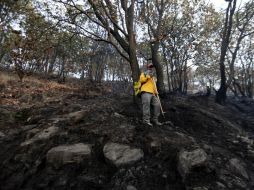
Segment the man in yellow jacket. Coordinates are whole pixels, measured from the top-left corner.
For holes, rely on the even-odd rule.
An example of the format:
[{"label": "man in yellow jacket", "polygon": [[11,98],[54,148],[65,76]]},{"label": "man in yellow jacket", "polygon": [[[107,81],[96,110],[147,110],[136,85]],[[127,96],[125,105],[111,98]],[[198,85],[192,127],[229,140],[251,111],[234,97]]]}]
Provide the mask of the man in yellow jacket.
[{"label": "man in yellow jacket", "polygon": [[[142,82],[141,91],[142,108],[143,114],[143,122],[149,126],[153,126],[153,124],[157,125],[159,126],[163,124],[158,121],[158,118],[160,114],[160,106],[159,101],[156,95],[158,94],[154,77],[154,74],[155,72],[153,64],[152,65],[151,63],[147,65],[147,69],[146,71],[141,73],[140,78],[141,84]],[[153,115],[152,113],[152,118],[151,120],[150,111],[152,105]]]}]

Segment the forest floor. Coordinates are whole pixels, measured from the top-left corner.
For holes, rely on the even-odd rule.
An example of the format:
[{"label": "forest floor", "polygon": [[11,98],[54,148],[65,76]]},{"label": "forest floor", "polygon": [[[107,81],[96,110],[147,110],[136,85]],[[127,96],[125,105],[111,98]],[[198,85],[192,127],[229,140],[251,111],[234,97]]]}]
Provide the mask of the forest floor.
[{"label": "forest floor", "polygon": [[[239,98],[228,98],[226,106],[222,106],[214,103],[214,97],[196,96],[169,96],[161,99],[165,114],[165,118],[159,118],[165,125],[150,127],[143,125],[141,121],[141,111],[138,106],[134,104],[132,96],[124,93],[115,93],[110,85],[98,85],[70,83],[62,84],[52,81],[28,77],[20,84],[14,76],[0,73],[0,190],[37,189],[81,189],[148,190],[191,189],[195,190],[222,189],[254,189],[254,100]],[[65,148],[72,145],[82,145],[81,148]],[[60,151],[54,152],[58,146],[66,146]]]}]

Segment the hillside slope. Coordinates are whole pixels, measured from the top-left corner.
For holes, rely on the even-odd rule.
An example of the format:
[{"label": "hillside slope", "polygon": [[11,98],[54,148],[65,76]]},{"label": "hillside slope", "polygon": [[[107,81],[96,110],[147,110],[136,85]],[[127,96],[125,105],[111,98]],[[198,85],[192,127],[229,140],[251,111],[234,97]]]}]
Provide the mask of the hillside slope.
[{"label": "hillside slope", "polygon": [[61,85],[48,81],[27,80],[24,84],[18,84],[10,80],[1,84],[0,126],[0,189],[4,190],[19,189],[85,189],[145,190],[190,189],[200,190],[213,189],[254,189],[254,147],[253,143],[254,135],[254,106],[253,101],[229,99],[226,106],[215,105],[213,97],[180,97],[172,96],[161,100],[166,113],[164,117],[159,118],[165,122],[163,126],[150,128],[141,124],[141,111],[133,104],[131,96],[124,94],[111,94],[107,88],[100,86],[80,89],[76,86]]}]

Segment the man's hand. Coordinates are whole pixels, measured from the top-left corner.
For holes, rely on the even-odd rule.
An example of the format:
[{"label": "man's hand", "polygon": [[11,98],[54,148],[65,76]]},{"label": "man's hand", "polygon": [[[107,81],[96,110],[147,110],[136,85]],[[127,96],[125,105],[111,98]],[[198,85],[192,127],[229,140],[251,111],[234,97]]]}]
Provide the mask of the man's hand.
[{"label": "man's hand", "polygon": [[145,74],[147,78],[149,78],[153,77],[153,72],[151,70],[147,70],[146,72],[145,70]]}]

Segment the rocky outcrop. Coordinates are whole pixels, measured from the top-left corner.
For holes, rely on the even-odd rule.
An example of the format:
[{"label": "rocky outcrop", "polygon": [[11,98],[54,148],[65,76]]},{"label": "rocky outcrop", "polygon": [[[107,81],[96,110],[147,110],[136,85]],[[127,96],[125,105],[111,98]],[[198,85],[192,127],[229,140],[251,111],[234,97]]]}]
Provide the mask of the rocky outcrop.
[{"label": "rocky outcrop", "polygon": [[80,110],[82,111],[78,111],[70,113],[66,116],[68,118],[72,121],[76,123],[80,122],[86,115],[88,113],[84,110]]},{"label": "rocky outcrop", "polygon": [[187,151],[183,150],[179,153],[178,160],[178,170],[184,181],[186,178],[186,176],[192,172],[192,170],[198,167],[205,166],[207,165],[208,157],[205,151],[204,150],[199,148],[192,151]]},{"label": "rocky outcrop", "polygon": [[0,132],[0,139],[4,138],[6,135],[2,132]]},{"label": "rocky outcrop", "polygon": [[243,163],[239,160],[237,158],[233,158],[229,160],[229,166],[231,170],[231,171],[245,178],[245,179],[249,179],[248,173],[247,173]]},{"label": "rocky outcrop", "polygon": [[52,165],[56,168],[58,168],[64,165],[72,163],[79,164],[86,159],[91,157],[91,145],[89,144],[77,143],[79,144],[67,145],[63,145],[55,147],[54,147],[47,152],[47,162]]},{"label": "rocky outcrop", "polygon": [[[35,136],[28,140],[22,143],[21,142],[21,146],[26,146],[31,144],[37,141],[42,140],[46,140],[50,138],[56,134],[59,130],[59,128],[57,127],[51,126],[53,127],[50,127],[46,129],[43,130],[35,135]],[[35,130],[34,128],[33,130]]]},{"label": "rocky outcrop", "polygon": [[114,143],[108,143],[104,146],[103,150],[105,158],[111,163],[117,167],[128,165],[132,164],[140,160],[144,155],[143,151],[140,149],[135,148],[131,148],[130,146]]}]

